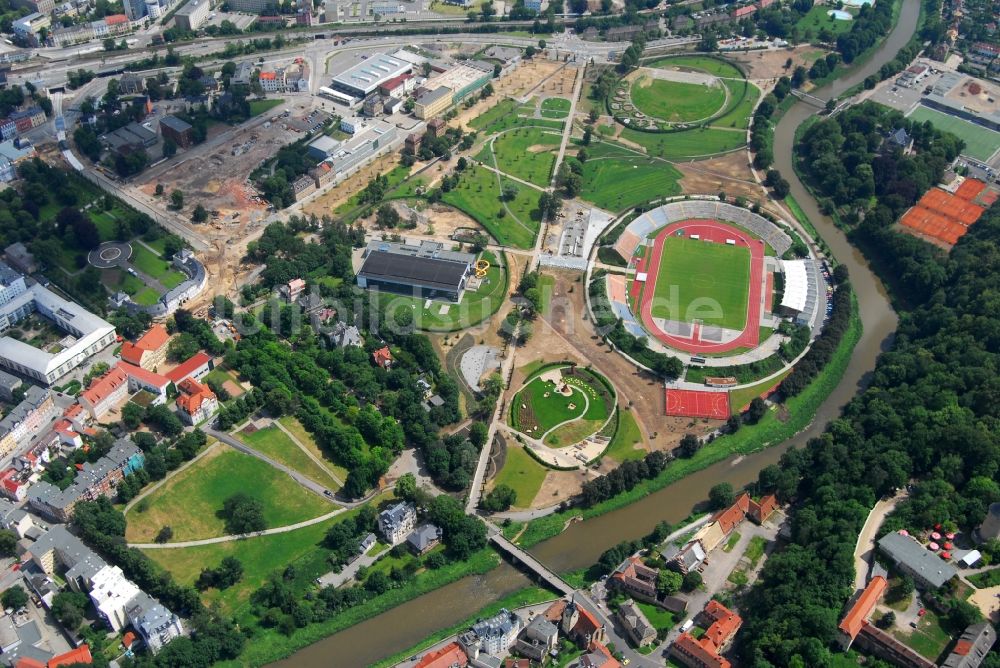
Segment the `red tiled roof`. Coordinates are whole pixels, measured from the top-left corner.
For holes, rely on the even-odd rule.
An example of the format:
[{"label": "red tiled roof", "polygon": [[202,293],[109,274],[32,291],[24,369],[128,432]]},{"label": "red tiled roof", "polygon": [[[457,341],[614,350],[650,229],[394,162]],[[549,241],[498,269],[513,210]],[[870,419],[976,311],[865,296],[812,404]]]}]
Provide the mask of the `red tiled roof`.
[{"label": "red tiled roof", "polygon": [[450,668],[453,666],[458,666],[465,667],[468,663],[468,657],[457,643],[453,642],[435,652],[428,652],[413,668]]},{"label": "red tiled roof", "polygon": [[15,664],[15,668],[46,668],[45,664],[35,659],[28,657],[23,657],[18,659],[17,663]]},{"label": "red tiled roof", "polygon": [[169,334],[166,329],[162,324],[155,324],[134,343],[130,342],[125,342],[122,347],[121,352],[121,359],[135,365],[140,365],[142,354],[147,351],[157,350],[167,343],[169,339]]},{"label": "red tiled roof", "polygon": [[109,15],[104,18],[106,25],[115,25],[129,22],[126,14],[116,14],[114,15]]},{"label": "red tiled roof", "polygon": [[700,641],[696,639],[688,632],[683,632],[674,642],[672,647],[683,654],[692,657],[702,665],[708,668],[731,668],[730,662],[718,654],[716,646],[705,636]]},{"label": "red tiled roof", "polygon": [[412,76],[408,74],[403,74],[388,80],[379,86],[381,89],[390,91],[393,90]]},{"label": "red tiled roof", "polygon": [[853,640],[860,631],[867,618],[887,587],[886,579],[882,576],[874,576],[841,622],[838,628]]},{"label": "red tiled roof", "polygon": [[393,357],[389,348],[386,345],[385,347],[378,349],[373,352],[373,359],[378,366],[383,366],[387,363],[392,361]]},{"label": "red tiled roof", "polygon": [[777,506],[776,496],[771,494],[761,497],[760,502],[756,502],[751,499],[749,503],[749,513],[754,520],[761,523],[767,519],[774,511]]},{"label": "red tiled roof", "polygon": [[180,382],[189,376],[198,369],[209,362],[213,358],[203,351],[200,351],[193,356],[165,374],[165,377],[176,384]]},{"label": "red tiled roof", "polygon": [[749,504],[750,498],[748,494],[744,493],[728,508],[718,512],[712,519],[718,523],[724,534],[728,534],[743,521],[749,509]]},{"label": "red tiled roof", "polygon": [[604,659],[603,663],[598,664],[599,668],[621,668],[621,664],[616,660],[607,647],[600,643],[592,640],[588,648],[590,652],[602,655]]},{"label": "red tiled roof", "polygon": [[130,648],[137,638],[136,634],[131,631],[127,631],[123,637],[122,645],[127,649]]},{"label": "red tiled roof", "polygon": [[120,366],[116,366],[102,376],[92,381],[88,389],[82,392],[80,397],[84,398],[94,405],[96,405],[105,400],[128,381],[128,376]]},{"label": "red tiled roof", "polygon": [[170,382],[167,378],[161,375],[131,364],[120,362],[117,367],[122,369],[127,376],[131,378],[135,378],[147,385],[162,388],[166,387]]},{"label": "red tiled roof", "polygon": [[602,624],[597,620],[595,616],[584,607],[577,605],[577,609],[579,613],[579,617],[577,622],[573,629],[574,632],[581,635],[586,634],[593,635],[602,628]]},{"label": "red tiled roof", "polygon": [[202,403],[206,400],[215,398],[215,394],[206,386],[191,378],[187,378],[178,385],[178,389],[181,394],[176,401],[176,405],[182,410],[190,415],[196,413],[201,407]]},{"label": "red tiled roof", "polygon": [[707,616],[714,620],[706,631],[705,636],[717,647],[722,647],[729,641],[742,625],[742,618],[714,599],[709,602],[704,611]]},{"label": "red tiled roof", "polygon": [[93,660],[89,648],[87,644],[84,644],[79,647],[63,654],[56,656],[49,660],[48,664],[48,668],[56,668],[59,666],[71,665],[76,663],[91,664]]},{"label": "red tiled roof", "polygon": [[952,653],[963,656],[968,655],[970,651],[972,651],[974,644],[968,640],[960,639],[956,644],[954,648]]},{"label": "red tiled roof", "polygon": [[260,72],[259,79],[264,80],[272,80],[276,79],[276,72]]},{"label": "red tiled roof", "polygon": [[83,407],[79,403],[75,403],[64,411],[63,415],[68,418],[74,417],[78,415],[83,412]]}]

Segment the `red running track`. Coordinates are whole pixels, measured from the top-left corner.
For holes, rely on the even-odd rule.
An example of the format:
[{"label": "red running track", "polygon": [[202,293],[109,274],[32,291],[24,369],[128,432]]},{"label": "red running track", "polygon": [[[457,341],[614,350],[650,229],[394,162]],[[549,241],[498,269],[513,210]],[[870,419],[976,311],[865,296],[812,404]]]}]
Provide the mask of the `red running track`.
[{"label": "red running track", "polygon": [[[758,345],[761,310],[761,295],[764,266],[764,241],[753,238],[735,226],[715,220],[688,220],[670,224],[661,230],[655,239],[652,255],[646,266],[648,270],[647,280],[643,290],[639,316],[643,324],[652,335],[667,346],[693,354],[720,353],[744,347],[753,348]],[[745,329],[734,340],[723,343],[709,343],[700,340],[700,327],[693,328],[693,338],[683,338],[665,332],[656,325],[651,312],[662,254],[664,241],[678,229],[683,229],[686,237],[697,233],[705,243],[725,243],[726,239],[736,239],[737,245],[749,248],[751,254],[750,265],[750,281]]]}]

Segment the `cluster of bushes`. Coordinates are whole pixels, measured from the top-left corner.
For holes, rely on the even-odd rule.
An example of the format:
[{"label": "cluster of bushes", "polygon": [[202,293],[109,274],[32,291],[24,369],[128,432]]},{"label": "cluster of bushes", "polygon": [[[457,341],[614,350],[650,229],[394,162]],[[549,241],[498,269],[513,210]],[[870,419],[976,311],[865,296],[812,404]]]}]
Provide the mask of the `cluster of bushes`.
[{"label": "cluster of bushes", "polygon": [[666,452],[654,451],[646,455],[643,459],[625,461],[611,472],[588,481],[583,484],[579,498],[580,506],[589,507],[613,497],[623,492],[628,491],[644,480],[655,479],[666,467],[671,458]]}]

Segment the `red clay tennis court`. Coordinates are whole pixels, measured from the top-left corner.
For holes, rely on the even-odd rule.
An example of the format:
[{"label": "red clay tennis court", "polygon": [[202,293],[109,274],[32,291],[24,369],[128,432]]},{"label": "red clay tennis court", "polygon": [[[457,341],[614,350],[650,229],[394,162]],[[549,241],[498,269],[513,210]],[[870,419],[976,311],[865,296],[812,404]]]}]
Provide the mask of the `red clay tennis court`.
[{"label": "red clay tennis court", "polygon": [[729,392],[717,392],[666,388],[666,414],[670,416],[695,417],[725,420],[729,418],[730,414]]},{"label": "red clay tennis court", "polygon": [[968,179],[958,187],[954,195],[936,187],[928,190],[914,206],[904,214],[900,220],[901,225],[921,235],[953,245],[968,231],[968,227],[977,221],[986,208],[973,202],[986,190],[986,184],[975,179]]}]

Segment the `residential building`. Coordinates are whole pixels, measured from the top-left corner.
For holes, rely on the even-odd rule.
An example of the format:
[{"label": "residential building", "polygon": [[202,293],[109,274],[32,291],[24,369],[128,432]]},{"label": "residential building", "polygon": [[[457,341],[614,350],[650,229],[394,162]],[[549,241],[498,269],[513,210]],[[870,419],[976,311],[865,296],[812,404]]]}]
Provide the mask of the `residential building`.
[{"label": "residential building", "polygon": [[171,139],[178,146],[184,148],[188,147],[194,142],[193,129],[190,124],[172,115],[166,115],[160,121],[160,130],[164,139]]},{"label": "residential building", "polygon": [[184,627],[179,617],[164,606],[158,601],[144,592],[140,592],[136,597],[129,602],[126,611],[129,621],[142,637],[149,651],[155,655],[167,644],[175,638],[184,634]]},{"label": "residential building", "polygon": [[65,666],[77,666],[83,664],[90,664],[94,661],[88,645],[85,643],[76,648],[50,658],[44,668],[59,668]]},{"label": "residential building", "polygon": [[213,358],[204,351],[200,351],[163,375],[177,386],[186,379],[190,378],[199,381],[211,371],[214,367]]},{"label": "residential building", "polygon": [[12,22],[12,31],[19,40],[28,46],[36,47],[41,46],[43,41],[40,37],[41,30],[48,30],[51,26],[51,17],[47,14],[43,14],[38,12],[34,12]]},{"label": "residential building", "polygon": [[657,601],[657,591],[656,587],[659,571],[643,564],[641,558],[637,556],[633,556],[626,559],[615,571],[609,579],[609,584],[618,588],[642,600],[653,602]]},{"label": "residential building", "polygon": [[278,92],[284,88],[283,77],[279,77],[278,73],[274,71],[261,71],[258,76],[258,80],[262,90],[266,93]]},{"label": "residential building", "polygon": [[542,615],[536,615],[528,624],[517,641],[514,648],[517,653],[541,663],[558,645],[558,627]]},{"label": "residential building", "polygon": [[453,103],[453,90],[445,86],[441,86],[435,89],[430,90],[417,97],[414,106],[414,113],[417,118],[426,120],[435,116],[447,110]]},{"label": "residential building", "polygon": [[996,641],[997,637],[996,631],[991,623],[986,621],[968,626],[942,664],[940,668],[977,668],[983,661]]},{"label": "residential building", "polygon": [[592,641],[588,646],[588,651],[580,657],[578,664],[579,668],[621,668],[622,664],[616,660],[607,647],[601,642]]},{"label": "residential building", "polygon": [[892,532],[882,537],[878,542],[879,549],[903,572],[912,576],[917,584],[927,589],[938,589],[958,573],[956,568],[922,546],[913,538],[896,532]]},{"label": "residential building", "polygon": [[427,122],[426,131],[429,136],[433,138],[443,137],[447,128],[447,124],[440,118],[433,118]]},{"label": "residential building", "polygon": [[32,106],[25,109],[11,113],[8,117],[15,125],[18,134],[22,134],[42,125],[46,122],[47,118],[43,110],[37,106]]},{"label": "residential building", "polygon": [[588,645],[593,642],[600,643],[607,643],[607,635],[605,626],[599,622],[595,615],[579,604],[573,599],[564,606],[561,615],[560,627],[562,631],[571,641],[584,645]]},{"label": "residential building", "polygon": [[123,361],[150,371],[154,371],[166,361],[166,354],[170,336],[165,326],[158,323],[153,325],[133,343],[128,341],[124,342],[121,349],[120,356]]},{"label": "residential building", "polygon": [[[112,343],[116,340],[115,329],[112,325],[78,305],[63,299],[39,284],[34,284],[7,303],[0,302],[0,333],[4,331],[33,312],[37,312],[71,335],[63,349],[58,352],[50,353],[8,336],[0,337],[0,365],[49,385]],[[0,283],[9,287],[9,277],[0,268]]]},{"label": "residential building", "polygon": [[854,647],[865,653],[871,654],[886,661],[899,668],[935,668],[935,662],[923,656],[899,640],[889,633],[878,628],[872,624],[866,623],[862,627],[857,637]]},{"label": "residential building", "polygon": [[22,381],[18,378],[12,375],[2,371],[0,371],[0,399],[7,402],[12,402],[14,398],[14,391],[22,385]]},{"label": "residential building", "polygon": [[24,277],[11,269],[7,265],[0,263],[0,306],[5,306],[27,292],[26,283]]},{"label": "residential building", "polygon": [[418,527],[405,539],[409,548],[419,555],[425,554],[439,544],[441,539],[441,530],[436,526],[432,524],[423,524]]},{"label": "residential building", "polygon": [[145,17],[148,13],[148,4],[146,0],[123,0],[124,10],[126,15],[130,21],[137,21]]},{"label": "residential building", "polygon": [[388,80],[384,82],[377,87],[377,92],[385,97],[392,97],[401,98],[411,91],[415,85],[416,79],[411,74],[407,73]]},{"label": "residential building", "polygon": [[245,61],[238,64],[236,71],[230,79],[230,84],[249,86],[252,81],[252,76],[254,70],[253,63],[249,61]]},{"label": "residential building", "polygon": [[663,556],[670,563],[676,565],[677,569],[683,574],[699,569],[706,557],[705,551],[700,541],[696,540],[692,540],[679,549],[672,545],[663,551]]},{"label": "residential building", "polygon": [[131,72],[126,72],[118,79],[119,89],[120,93],[124,95],[136,95],[142,93],[145,87],[144,80],[141,76]]},{"label": "residential building", "polygon": [[235,12],[240,12],[254,14],[261,14],[274,8],[278,3],[274,0],[232,0],[229,4],[230,11]]},{"label": "residential building", "polygon": [[393,361],[393,358],[390,350],[387,345],[383,347],[375,350],[372,354],[375,365],[381,368],[386,369],[390,368]]},{"label": "residential building", "polygon": [[140,593],[140,589],[126,577],[120,568],[116,566],[105,566],[91,578],[89,595],[94,607],[108,626],[113,632],[118,633],[129,623],[126,611],[126,604]]},{"label": "residential building", "polygon": [[839,633],[839,643],[844,651],[848,650],[863,626],[867,623],[867,619],[887,588],[887,582],[884,576],[877,575],[872,578],[845,615],[838,627]]},{"label": "residential building", "polygon": [[465,668],[468,664],[468,657],[462,649],[455,641],[435,651],[426,653],[412,668]]},{"label": "residential building", "polygon": [[0,457],[6,457],[19,447],[28,443],[32,437],[41,433],[46,425],[55,417],[57,410],[52,397],[49,391],[35,386],[30,386],[25,393],[25,398],[0,421]]},{"label": "residential building", "polygon": [[689,632],[682,633],[670,647],[670,654],[682,664],[691,668],[731,668],[731,663],[720,655],[729,644],[742,624],[741,618],[717,601],[711,599],[701,615],[701,624],[707,624],[706,633],[698,640]]},{"label": "residential building", "polygon": [[180,393],[176,400],[177,405],[181,419],[189,425],[197,425],[212,416],[218,408],[218,401],[216,395],[208,387],[189,377],[178,384],[177,388]]},{"label": "residential building", "polygon": [[193,32],[199,29],[202,24],[208,19],[210,8],[210,4],[209,0],[188,0],[188,2],[174,13],[174,21],[178,29],[188,32]]},{"label": "residential building", "polygon": [[473,624],[470,630],[458,635],[458,642],[473,663],[482,654],[497,656],[508,651],[515,644],[518,635],[523,627],[523,623],[519,615],[502,608],[497,614],[489,618],[480,620]]},{"label": "residential building", "polygon": [[[27,275],[35,273],[38,269],[38,265],[33,255],[22,242],[17,242],[6,247],[4,252],[7,261],[12,268],[21,273]],[[13,147],[13,142],[10,142],[10,146]],[[6,140],[3,144],[7,144]],[[0,276],[1,281],[3,276]]]},{"label": "residential building", "polygon": [[394,546],[404,541],[414,529],[417,517],[415,508],[411,503],[401,502],[390,507],[380,513],[378,519],[379,530],[388,543]]},{"label": "residential building", "polygon": [[475,254],[445,250],[443,244],[426,240],[417,245],[372,240],[364,252],[364,261],[357,277],[359,287],[377,289],[430,299],[437,299],[454,302],[460,301],[476,259]]},{"label": "residential building", "polygon": [[331,344],[338,348],[349,347],[363,347],[363,338],[360,331],[356,326],[347,324],[342,321],[338,321],[327,335],[327,337]]},{"label": "residential building", "polygon": [[617,614],[619,621],[634,644],[640,648],[653,643],[657,637],[657,632],[637,604],[631,598],[620,604]]},{"label": "residential building", "polygon": [[125,400],[128,392],[128,377],[124,370],[117,366],[105,374],[93,380],[88,388],[81,393],[78,398],[79,403],[86,409],[93,419],[98,420],[109,412],[112,408]]},{"label": "residential building", "polygon": [[16,0],[10,4],[14,7],[28,8],[32,13],[51,14],[55,9],[56,5],[55,0]]},{"label": "residential building", "polygon": [[364,99],[361,107],[363,115],[367,117],[376,117],[382,111],[384,104],[381,96],[377,93],[372,93]]},{"label": "residential building", "polygon": [[12,467],[9,467],[0,472],[0,492],[7,498],[19,503],[27,498],[27,494],[30,483],[27,479],[27,472],[21,472]]},{"label": "residential building", "polygon": [[141,450],[132,443],[130,439],[125,438],[117,441],[105,456],[92,463],[88,462],[82,465],[71,485],[63,490],[45,481],[36,482],[30,489],[29,503],[34,509],[59,522],[68,522],[75,506],[80,500],[91,501],[101,497],[112,497],[123,478],[144,466],[144,456]]}]

